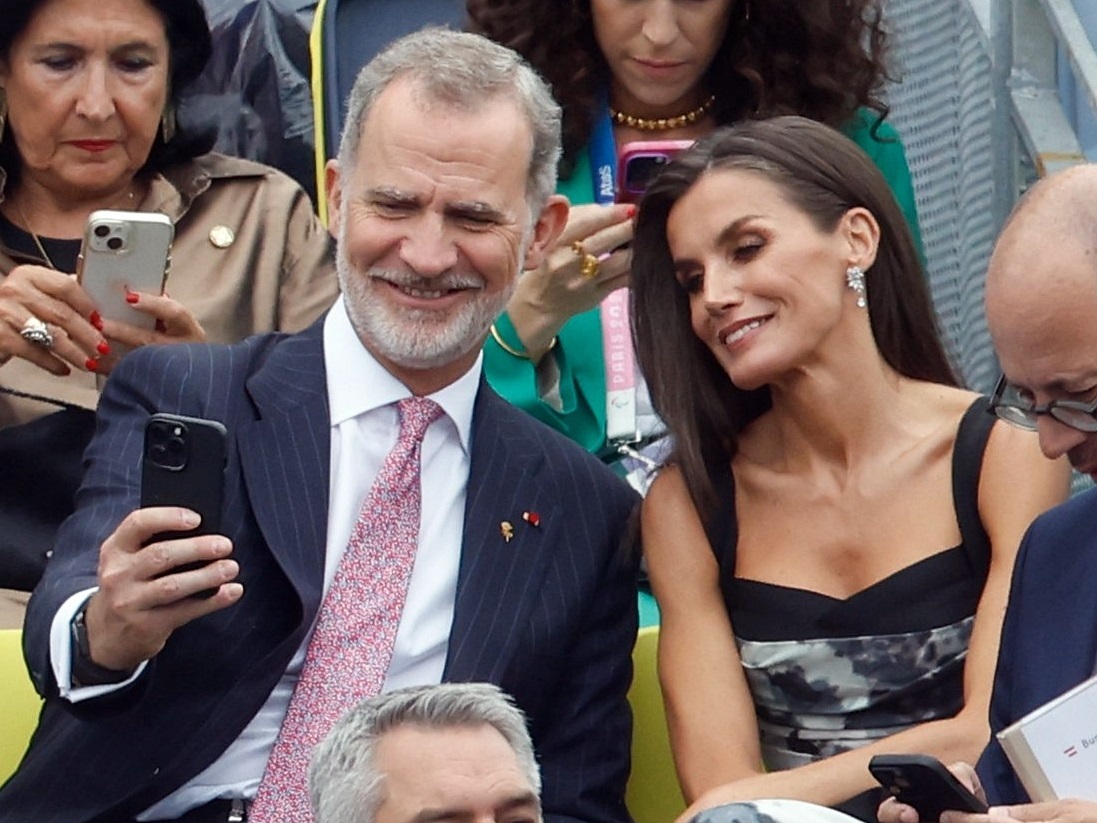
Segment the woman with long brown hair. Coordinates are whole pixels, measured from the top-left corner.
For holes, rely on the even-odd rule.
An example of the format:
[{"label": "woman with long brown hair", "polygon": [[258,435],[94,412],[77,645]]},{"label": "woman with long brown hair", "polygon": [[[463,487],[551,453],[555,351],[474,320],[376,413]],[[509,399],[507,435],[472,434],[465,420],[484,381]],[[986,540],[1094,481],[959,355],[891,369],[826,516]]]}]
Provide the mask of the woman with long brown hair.
[{"label": "woman with long brown hair", "polygon": [[641,530],[648,569],[662,613],[659,667],[678,774],[693,811],[736,800],[778,796],[837,806],[872,821],[878,801],[866,763],[877,752],[924,752],[949,762],[976,758],[989,735],[987,714],[1001,622],[1015,553],[1028,523],[1067,495],[1067,466],[1042,458],[1035,435],[994,422],[986,398],[958,387],[939,338],[914,241],[880,171],[853,142],[824,125],[793,116],[723,129],[680,156],[650,186],[637,220],[633,254],[633,317],[638,357],[657,409],[671,432],[675,450],[644,501]]}]

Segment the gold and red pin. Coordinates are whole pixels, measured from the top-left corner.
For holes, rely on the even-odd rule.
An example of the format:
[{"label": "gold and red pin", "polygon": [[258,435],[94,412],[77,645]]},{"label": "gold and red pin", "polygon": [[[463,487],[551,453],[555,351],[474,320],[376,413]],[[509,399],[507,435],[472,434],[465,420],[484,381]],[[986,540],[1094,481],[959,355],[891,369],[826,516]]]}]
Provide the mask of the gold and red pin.
[{"label": "gold and red pin", "polygon": [[[515,530],[513,524],[509,521],[505,520],[500,522],[500,532],[505,542],[508,543],[515,537]],[[533,527],[538,528],[541,521],[540,515],[534,511],[522,511],[522,519]]]}]

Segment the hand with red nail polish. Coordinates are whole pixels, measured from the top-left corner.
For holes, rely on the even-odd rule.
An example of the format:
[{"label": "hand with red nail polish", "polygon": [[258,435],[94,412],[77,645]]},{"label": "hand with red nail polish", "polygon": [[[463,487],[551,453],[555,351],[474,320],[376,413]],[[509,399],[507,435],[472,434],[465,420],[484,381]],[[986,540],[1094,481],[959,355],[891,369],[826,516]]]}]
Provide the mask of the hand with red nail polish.
[{"label": "hand with red nail polish", "polygon": [[[631,203],[606,206],[589,204],[571,207],[565,229],[553,248],[546,253],[542,264],[518,279],[515,291],[507,306],[507,314],[523,346],[535,363],[548,351],[555,336],[570,318],[598,306],[610,292],[628,285],[631,255],[627,247],[632,238],[634,207]],[[599,263],[593,276],[585,276],[582,263],[585,258],[576,251],[577,242],[585,254],[594,256]],[[490,337],[487,345],[494,345]]]},{"label": "hand with red nail polish", "polygon": [[114,350],[123,351],[151,344],[163,344],[181,342],[203,342],[206,338],[205,332],[191,311],[167,294],[154,294],[126,290],[125,298],[127,303],[139,312],[155,319],[151,329],[115,320],[105,320],[104,334],[113,342],[119,344]]},{"label": "hand with red nail polish", "polygon": [[[70,374],[73,369],[83,370],[86,360],[97,353],[97,344],[104,339],[91,322],[97,307],[72,275],[41,266],[21,264],[5,274],[0,281],[0,365],[16,356],[53,375],[63,377]],[[46,325],[49,346],[25,339],[21,336],[22,325],[33,318]],[[27,386],[26,391],[50,395],[49,391]],[[0,418],[0,427],[10,422]]]}]

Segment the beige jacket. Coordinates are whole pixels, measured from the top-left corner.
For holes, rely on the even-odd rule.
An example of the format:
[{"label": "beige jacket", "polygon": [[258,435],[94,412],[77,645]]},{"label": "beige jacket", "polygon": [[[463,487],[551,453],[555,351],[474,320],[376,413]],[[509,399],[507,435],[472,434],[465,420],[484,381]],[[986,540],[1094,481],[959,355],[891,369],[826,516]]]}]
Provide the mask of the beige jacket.
[{"label": "beige jacket", "polygon": [[[331,237],[315,215],[307,194],[290,178],[272,167],[212,153],[169,168],[154,178],[140,210],[161,212],[174,219],[176,232],[166,292],[191,310],[212,342],[235,342],[251,334],[273,330],[296,331],[309,325],[333,303],[338,290]],[[0,366],[0,387],[93,409],[99,400],[96,375],[75,370],[67,377],[57,378],[17,357]],[[56,410],[58,406],[0,392],[0,427],[27,421]],[[9,250],[0,246],[0,281],[18,263],[39,262],[14,258]],[[225,245],[226,227],[231,230],[232,242]]]}]

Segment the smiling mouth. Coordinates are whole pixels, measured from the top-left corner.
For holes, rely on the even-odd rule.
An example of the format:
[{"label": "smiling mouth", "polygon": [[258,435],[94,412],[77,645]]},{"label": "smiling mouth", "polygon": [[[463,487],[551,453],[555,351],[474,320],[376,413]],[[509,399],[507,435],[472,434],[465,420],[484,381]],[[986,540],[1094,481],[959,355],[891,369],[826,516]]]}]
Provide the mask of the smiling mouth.
[{"label": "smiling mouth", "polygon": [[423,299],[436,299],[458,290],[428,290],[397,286],[400,290],[411,297]]},{"label": "smiling mouth", "polygon": [[401,282],[397,279],[381,276],[378,280],[398,292],[412,299],[428,301],[433,300],[438,300],[464,292],[477,289],[480,285],[450,276],[442,279],[442,282],[423,283],[421,279],[417,282]]},{"label": "smiling mouth", "polygon": [[726,346],[730,346],[742,339],[753,330],[759,328],[770,320],[771,316],[758,317],[733,326],[720,332],[719,337],[720,343]]}]

